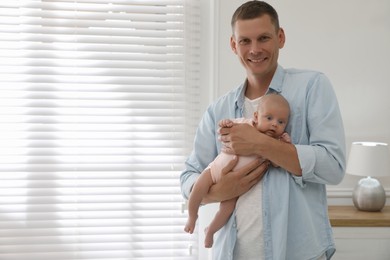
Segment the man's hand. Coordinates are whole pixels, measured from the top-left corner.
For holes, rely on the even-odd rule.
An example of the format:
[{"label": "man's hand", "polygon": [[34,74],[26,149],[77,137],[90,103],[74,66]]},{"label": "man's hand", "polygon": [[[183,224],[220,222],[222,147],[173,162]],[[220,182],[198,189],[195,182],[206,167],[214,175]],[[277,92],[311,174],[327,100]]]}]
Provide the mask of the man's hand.
[{"label": "man's hand", "polygon": [[219,140],[221,141],[223,145],[221,151],[232,154],[245,155],[245,156],[249,155],[253,155],[256,148],[255,145],[254,140],[258,139],[262,134],[255,128],[247,124],[237,124],[230,128],[224,127],[220,127],[218,131],[219,136]]},{"label": "man's hand", "polygon": [[232,170],[236,165],[238,161],[238,157],[235,155],[234,159],[229,162],[226,167],[223,168],[221,175],[221,179],[215,184],[211,187],[207,196],[203,201],[205,204],[214,202],[218,202],[228,200],[240,196],[246,192],[262,179],[270,163],[261,159],[257,159],[250,163],[237,170],[233,171]]}]

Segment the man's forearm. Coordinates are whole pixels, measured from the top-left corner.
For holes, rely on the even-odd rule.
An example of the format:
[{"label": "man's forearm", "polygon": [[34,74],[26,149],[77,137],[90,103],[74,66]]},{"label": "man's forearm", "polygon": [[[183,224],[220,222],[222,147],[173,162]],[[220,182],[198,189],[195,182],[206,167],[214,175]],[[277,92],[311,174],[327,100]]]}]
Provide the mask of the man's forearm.
[{"label": "man's forearm", "polygon": [[298,154],[296,148],[293,144],[283,142],[279,140],[263,135],[256,147],[257,154],[269,160],[275,164],[283,168],[292,174],[298,176],[302,176],[302,170],[299,161]]},{"label": "man's forearm", "polygon": [[224,168],[221,174],[221,179],[215,184],[211,186],[207,195],[202,202],[206,204],[209,203],[218,202],[232,199],[239,196],[243,194],[253,187],[257,183],[261,180],[265,173],[268,167],[268,161],[264,161],[263,159],[254,160],[241,168],[236,170],[232,171],[237,162],[237,159],[234,159]]}]

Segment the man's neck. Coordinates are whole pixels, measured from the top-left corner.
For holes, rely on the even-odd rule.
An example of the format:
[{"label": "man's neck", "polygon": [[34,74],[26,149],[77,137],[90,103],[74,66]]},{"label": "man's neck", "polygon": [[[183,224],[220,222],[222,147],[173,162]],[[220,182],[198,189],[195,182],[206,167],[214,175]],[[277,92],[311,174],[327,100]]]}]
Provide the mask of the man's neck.
[{"label": "man's neck", "polygon": [[267,92],[269,85],[270,84],[262,84],[259,82],[252,82],[248,80],[247,82],[247,86],[245,94],[245,96],[251,100],[255,99],[262,96]]},{"label": "man's neck", "polygon": [[266,93],[272,80],[273,76],[273,73],[271,76],[267,77],[257,77],[254,75],[248,75],[247,80],[247,86],[245,94],[246,97],[252,100],[262,96]]}]

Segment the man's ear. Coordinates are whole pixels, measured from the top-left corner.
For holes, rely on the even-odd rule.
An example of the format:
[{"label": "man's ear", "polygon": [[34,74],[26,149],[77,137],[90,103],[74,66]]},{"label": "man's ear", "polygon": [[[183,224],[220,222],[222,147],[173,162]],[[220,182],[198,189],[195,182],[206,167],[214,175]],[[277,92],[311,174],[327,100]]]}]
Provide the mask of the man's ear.
[{"label": "man's ear", "polygon": [[230,44],[232,51],[236,54],[237,54],[236,43],[236,42],[233,35],[230,37]]},{"label": "man's ear", "polygon": [[280,28],[278,33],[279,43],[279,49],[282,49],[284,46],[286,39],[286,38],[283,28]]}]

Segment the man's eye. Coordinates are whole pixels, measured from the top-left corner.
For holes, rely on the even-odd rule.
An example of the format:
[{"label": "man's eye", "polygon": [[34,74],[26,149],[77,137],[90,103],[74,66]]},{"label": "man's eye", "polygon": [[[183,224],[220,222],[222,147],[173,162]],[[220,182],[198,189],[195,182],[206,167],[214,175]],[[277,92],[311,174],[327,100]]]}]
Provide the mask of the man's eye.
[{"label": "man's eye", "polygon": [[268,40],[270,38],[267,36],[263,36],[259,38],[259,41],[263,42]]},{"label": "man's eye", "polygon": [[250,43],[249,42],[249,40],[247,39],[243,39],[238,42],[243,45]]}]

